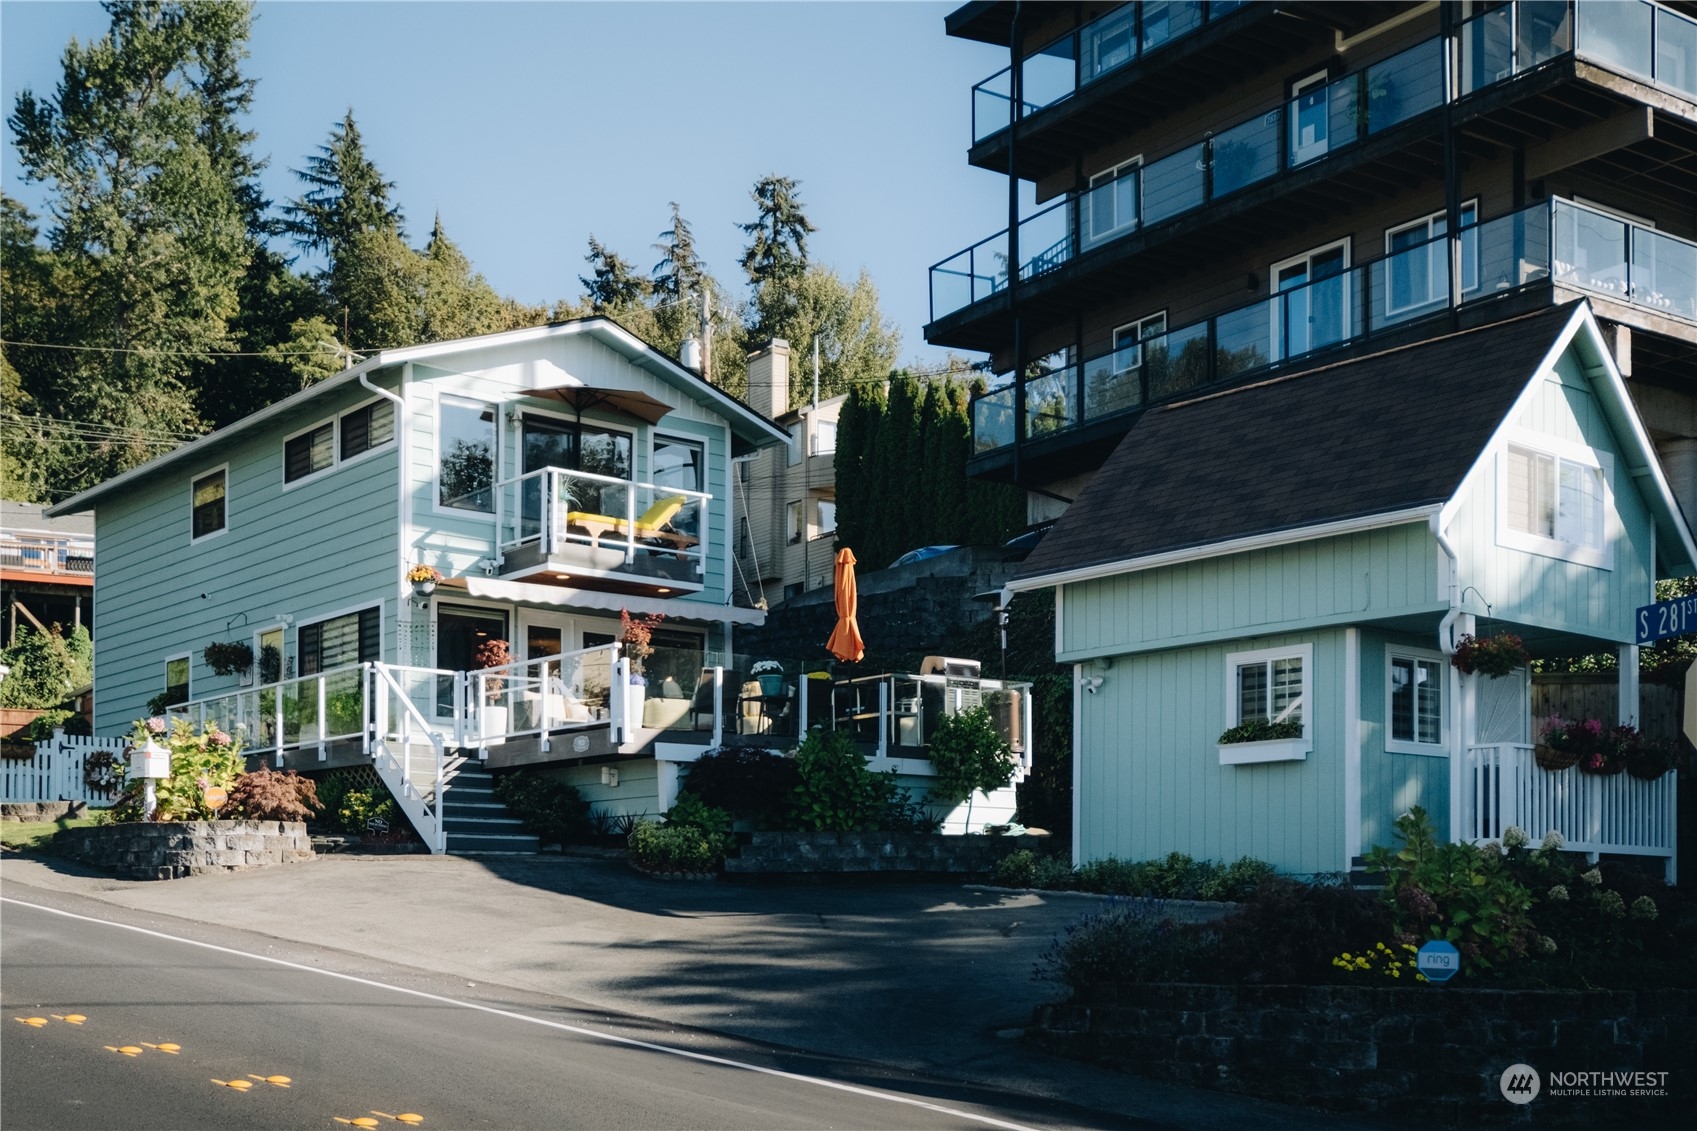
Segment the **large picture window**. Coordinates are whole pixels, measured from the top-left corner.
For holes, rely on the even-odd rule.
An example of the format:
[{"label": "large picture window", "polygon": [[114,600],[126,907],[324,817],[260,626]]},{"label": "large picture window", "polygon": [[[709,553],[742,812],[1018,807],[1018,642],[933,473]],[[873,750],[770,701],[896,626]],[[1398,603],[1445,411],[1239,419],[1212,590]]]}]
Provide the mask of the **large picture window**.
[{"label": "large picture window", "polygon": [[381,620],[379,607],[373,607],[304,625],[298,629],[297,648],[301,676],[312,675],[365,662],[375,662],[381,658]]},{"label": "large picture window", "polygon": [[1442,755],[1446,754],[1444,721],[1444,680],[1446,664],[1443,657],[1436,653],[1394,647],[1387,649],[1387,750],[1391,752]]},{"label": "large picture window", "polygon": [[495,409],[490,405],[443,398],[439,411],[438,434],[438,501],[443,507],[489,513],[493,511],[493,493],[496,447]]}]

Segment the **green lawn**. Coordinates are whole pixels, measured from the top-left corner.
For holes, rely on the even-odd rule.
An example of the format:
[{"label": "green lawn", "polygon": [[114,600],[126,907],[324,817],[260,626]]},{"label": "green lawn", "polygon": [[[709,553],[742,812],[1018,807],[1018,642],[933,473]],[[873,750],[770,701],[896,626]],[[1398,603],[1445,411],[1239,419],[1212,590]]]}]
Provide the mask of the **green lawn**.
[{"label": "green lawn", "polygon": [[99,814],[81,818],[31,822],[8,819],[0,821],[0,839],[8,848],[27,851],[42,848],[49,839],[62,829],[93,826],[101,823],[102,818]]}]

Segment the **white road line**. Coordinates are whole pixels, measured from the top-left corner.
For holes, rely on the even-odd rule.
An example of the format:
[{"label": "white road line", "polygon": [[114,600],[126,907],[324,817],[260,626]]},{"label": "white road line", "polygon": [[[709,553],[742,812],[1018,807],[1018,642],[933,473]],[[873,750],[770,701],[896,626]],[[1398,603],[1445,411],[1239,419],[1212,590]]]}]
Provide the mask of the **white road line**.
[{"label": "white road line", "polygon": [[751,1072],[897,1104],[915,1107],[1010,1131],[1039,1131],[1035,1128],[892,1093],[776,1069],[586,1028],[337,972],[125,924],[69,912],[0,895],[0,901],[80,921],[92,923],[341,980],[549,1028],[600,1041]]}]

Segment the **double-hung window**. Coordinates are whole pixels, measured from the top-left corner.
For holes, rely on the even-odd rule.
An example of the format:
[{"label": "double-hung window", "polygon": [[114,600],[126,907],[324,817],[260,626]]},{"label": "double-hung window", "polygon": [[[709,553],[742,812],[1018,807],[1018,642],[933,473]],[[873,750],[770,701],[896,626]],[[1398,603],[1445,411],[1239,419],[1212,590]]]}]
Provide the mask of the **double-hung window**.
[{"label": "double-hung window", "polygon": [[227,524],[226,502],[227,494],[227,469],[220,468],[192,480],[191,488],[191,542],[223,531]]},{"label": "double-hung window", "polygon": [[163,695],[157,702],[162,706],[169,706],[186,702],[190,699],[191,671],[191,660],[188,654],[167,658],[164,667],[165,686]]},{"label": "double-hung window", "polygon": [[[1452,242],[1443,238],[1447,233],[1447,214],[1441,211],[1388,230],[1385,237],[1386,267],[1383,279],[1386,315],[1393,317],[1447,301],[1449,296],[1449,251]],[[1469,201],[1460,207],[1461,230],[1459,243],[1461,259],[1461,283],[1463,295],[1475,291],[1479,285],[1477,202]]]},{"label": "double-hung window", "polygon": [[1228,654],[1226,658],[1225,712],[1227,729],[1256,721],[1284,724],[1299,724],[1301,733],[1295,738],[1219,745],[1221,764],[1303,759],[1311,748],[1312,644],[1304,644]]},{"label": "double-hung window", "polygon": [[395,415],[393,403],[385,399],[378,399],[322,422],[286,438],[284,442],[284,484],[291,484],[334,467],[392,442],[395,438]]},{"label": "double-hung window", "polygon": [[1128,232],[1139,222],[1139,188],[1142,159],[1138,157],[1091,176],[1084,204],[1085,214],[1082,228],[1085,248]]},{"label": "double-hung window", "polygon": [[1448,752],[1445,743],[1444,683],[1446,667],[1444,658],[1434,652],[1392,646],[1387,648],[1386,750],[1390,752],[1442,756]]},{"label": "double-hung window", "polygon": [[786,509],[786,538],[788,543],[793,544],[799,543],[802,539],[803,527],[803,503],[799,501],[788,502]]},{"label": "double-hung window", "polygon": [[1613,568],[1605,530],[1613,462],[1609,454],[1565,443],[1550,437],[1524,437],[1506,445],[1500,466],[1498,542],[1503,545],[1582,564]]}]

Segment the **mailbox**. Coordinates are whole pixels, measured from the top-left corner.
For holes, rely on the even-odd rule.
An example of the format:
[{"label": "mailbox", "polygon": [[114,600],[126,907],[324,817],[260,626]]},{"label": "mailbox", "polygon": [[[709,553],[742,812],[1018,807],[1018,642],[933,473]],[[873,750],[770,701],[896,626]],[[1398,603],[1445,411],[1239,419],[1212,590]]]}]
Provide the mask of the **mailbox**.
[{"label": "mailbox", "polygon": [[170,778],[170,750],[151,740],[141,746],[131,748],[129,759],[129,776],[133,778]]}]

